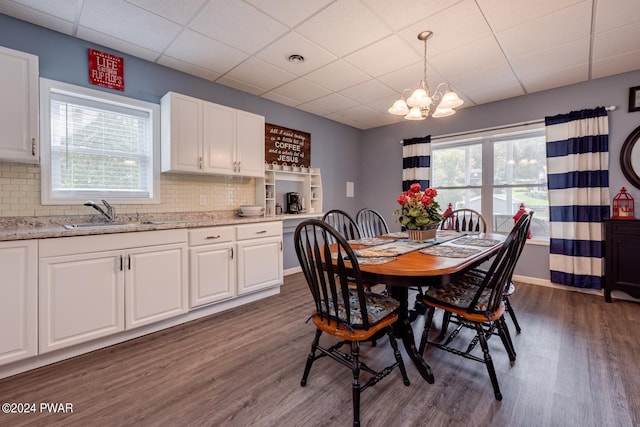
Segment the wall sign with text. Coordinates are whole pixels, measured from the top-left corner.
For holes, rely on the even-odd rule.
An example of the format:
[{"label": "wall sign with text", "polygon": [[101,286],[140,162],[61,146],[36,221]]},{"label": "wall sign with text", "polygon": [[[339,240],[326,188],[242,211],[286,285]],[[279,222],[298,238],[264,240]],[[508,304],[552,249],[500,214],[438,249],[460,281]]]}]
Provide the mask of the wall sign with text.
[{"label": "wall sign with text", "polygon": [[92,49],[88,49],[89,69],[89,83],[117,90],[124,91],[124,58]]},{"label": "wall sign with text", "polygon": [[287,166],[310,167],[310,133],[295,130],[267,123],[265,126],[265,163],[276,164]]}]

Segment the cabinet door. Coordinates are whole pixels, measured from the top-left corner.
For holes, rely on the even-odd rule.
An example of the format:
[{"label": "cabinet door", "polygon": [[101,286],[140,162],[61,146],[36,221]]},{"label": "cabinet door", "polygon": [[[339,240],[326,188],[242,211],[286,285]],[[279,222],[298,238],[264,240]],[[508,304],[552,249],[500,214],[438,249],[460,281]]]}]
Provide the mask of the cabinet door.
[{"label": "cabinet door", "polygon": [[183,243],[148,247],[128,250],[125,257],[126,316],[126,328],[130,329],[163,320],[187,312],[187,300],[188,294],[186,266],[187,262],[187,244]]},{"label": "cabinet door", "polygon": [[204,168],[205,172],[221,174],[235,174],[237,169],[235,147],[235,119],[236,115],[234,109],[211,103],[203,102],[203,139],[205,164]]},{"label": "cabinet door", "polygon": [[37,241],[17,241],[0,243],[0,270],[2,274],[2,296],[0,300],[0,360],[0,365],[38,354],[37,353]]},{"label": "cabinet door", "polygon": [[26,163],[38,163],[37,141],[38,135],[38,57],[33,55],[6,48],[0,46],[0,69],[2,73],[0,80],[0,91],[2,95],[0,99],[0,130],[0,160],[5,160]]},{"label": "cabinet door", "polygon": [[233,247],[233,243],[228,242],[221,244],[200,246],[189,249],[190,275],[189,274],[190,292],[190,306],[191,308],[220,301],[235,296],[235,264]]},{"label": "cabinet door", "polygon": [[203,168],[202,147],[202,100],[170,92],[161,99],[161,125],[162,129],[161,136],[162,155],[161,160],[163,171],[201,172]]},{"label": "cabinet door", "polygon": [[265,121],[263,116],[257,115],[242,111],[237,111],[236,126],[236,142],[237,146],[236,150],[239,169],[239,173],[244,176],[251,176],[260,177],[264,176],[265,148]]},{"label": "cabinet door", "polygon": [[238,294],[244,294],[270,287],[280,285],[283,279],[283,274],[282,237],[271,237],[273,238],[255,239],[237,242],[238,254]]},{"label": "cabinet door", "polygon": [[45,258],[40,259],[39,280],[39,352],[44,353],[112,334],[124,330],[124,276],[121,270],[123,258],[123,251],[111,251],[105,252]]}]

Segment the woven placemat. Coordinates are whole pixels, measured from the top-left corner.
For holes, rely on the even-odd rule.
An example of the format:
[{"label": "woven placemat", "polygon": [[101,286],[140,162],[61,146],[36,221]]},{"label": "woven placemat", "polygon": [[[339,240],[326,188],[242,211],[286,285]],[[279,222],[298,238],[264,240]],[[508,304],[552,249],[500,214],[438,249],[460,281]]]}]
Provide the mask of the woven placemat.
[{"label": "woven placemat", "polygon": [[481,252],[481,249],[469,248],[465,247],[461,247],[446,245],[438,245],[419,250],[421,251],[418,252],[428,255],[448,257],[455,258],[465,258],[478,253]]}]

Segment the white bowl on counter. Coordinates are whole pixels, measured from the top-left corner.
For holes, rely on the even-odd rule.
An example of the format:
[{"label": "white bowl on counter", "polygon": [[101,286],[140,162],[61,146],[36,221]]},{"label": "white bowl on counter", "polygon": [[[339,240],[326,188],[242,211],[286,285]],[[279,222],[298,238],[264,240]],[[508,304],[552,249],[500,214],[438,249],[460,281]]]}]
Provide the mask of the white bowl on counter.
[{"label": "white bowl on counter", "polygon": [[240,210],[239,212],[241,216],[257,216],[262,215],[264,211],[264,207],[260,205],[242,205],[240,206]]}]

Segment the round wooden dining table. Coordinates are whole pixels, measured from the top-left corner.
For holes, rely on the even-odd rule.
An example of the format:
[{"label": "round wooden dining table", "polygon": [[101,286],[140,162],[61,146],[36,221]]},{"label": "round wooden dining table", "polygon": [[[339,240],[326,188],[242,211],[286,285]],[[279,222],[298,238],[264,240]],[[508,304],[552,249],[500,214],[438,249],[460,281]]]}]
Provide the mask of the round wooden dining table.
[{"label": "round wooden dining table", "polygon": [[[434,378],[431,369],[417,349],[411,322],[416,318],[410,314],[409,299],[409,287],[446,285],[449,280],[449,276],[461,272],[479,265],[486,261],[496,254],[506,239],[506,235],[491,233],[474,234],[473,238],[494,240],[499,242],[489,247],[472,246],[480,251],[464,258],[431,255],[425,254],[417,250],[394,257],[392,261],[381,264],[370,265],[363,262],[359,263],[363,280],[369,283],[377,283],[386,285],[391,296],[400,302],[399,318],[394,331],[396,337],[402,340],[405,349],[421,375],[429,383],[434,383]],[[363,249],[364,245],[350,244],[355,249]],[[447,244],[456,244],[456,240],[449,240]]]}]

